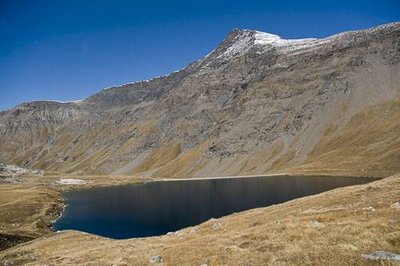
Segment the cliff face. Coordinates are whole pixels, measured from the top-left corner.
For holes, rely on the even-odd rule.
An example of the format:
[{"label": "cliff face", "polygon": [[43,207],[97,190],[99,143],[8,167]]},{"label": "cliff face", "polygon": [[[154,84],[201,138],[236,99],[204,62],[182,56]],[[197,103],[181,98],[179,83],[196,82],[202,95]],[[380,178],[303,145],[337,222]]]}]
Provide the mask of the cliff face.
[{"label": "cliff face", "polygon": [[271,172],[311,173],[384,176],[400,171],[400,23],[394,23],[367,30],[342,33],[325,39],[284,40],[275,35],[249,30],[235,30],[209,55],[183,69],[168,76],[104,90],[80,102],[63,103],[51,102],[36,102],[23,104],[0,114],[0,161],[22,166],[56,171],[92,174],[139,174],[163,177],[179,177],[260,174]]}]

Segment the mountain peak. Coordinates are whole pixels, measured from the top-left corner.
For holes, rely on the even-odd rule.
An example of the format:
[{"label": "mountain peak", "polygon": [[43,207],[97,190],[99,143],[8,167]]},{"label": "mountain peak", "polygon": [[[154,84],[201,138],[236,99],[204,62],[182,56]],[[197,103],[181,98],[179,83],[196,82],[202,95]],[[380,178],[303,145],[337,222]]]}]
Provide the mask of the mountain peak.
[{"label": "mountain peak", "polygon": [[246,38],[251,37],[256,41],[258,40],[275,41],[281,39],[280,36],[273,34],[259,31],[250,29],[243,29],[235,28],[230,32],[225,40],[234,39]]},{"label": "mountain peak", "polygon": [[260,31],[247,29],[240,29],[236,28],[230,32],[222,43],[216,51],[218,53],[217,58],[224,59],[228,59],[235,56],[239,56],[249,51],[252,47],[263,48],[280,47],[285,46],[289,44],[300,43],[304,43],[304,41],[310,41],[315,39],[306,39],[286,40],[277,35]]}]

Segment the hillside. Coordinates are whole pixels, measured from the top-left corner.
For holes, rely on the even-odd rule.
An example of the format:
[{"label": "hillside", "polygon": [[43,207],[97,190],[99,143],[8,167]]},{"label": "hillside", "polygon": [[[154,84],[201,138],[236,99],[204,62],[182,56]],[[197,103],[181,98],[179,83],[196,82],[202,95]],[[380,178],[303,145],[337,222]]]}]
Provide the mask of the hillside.
[{"label": "hillside", "polygon": [[189,177],[260,174],[282,172],[301,174],[314,174],[364,176],[388,176],[400,171],[400,23],[393,23],[366,30],[346,32],[323,39],[284,40],[278,36],[251,30],[233,30],[211,54],[179,71],[164,77],[106,89],[82,101],[66,103],[44,101],[25,103],[0,114],[0,161],[29,168],[68,173],[127,175],[132,174],[159,177]]}]

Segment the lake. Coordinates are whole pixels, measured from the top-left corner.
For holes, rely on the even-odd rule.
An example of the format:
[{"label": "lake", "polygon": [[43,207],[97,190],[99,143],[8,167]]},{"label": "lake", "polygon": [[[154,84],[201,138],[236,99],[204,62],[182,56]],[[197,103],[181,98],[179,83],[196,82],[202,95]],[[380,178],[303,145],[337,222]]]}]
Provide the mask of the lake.
[{"label": "lake", "polygon": [[64,194],[67,204],[68,204],[62,216],[52,227],[56,230],[72,229],[112,238],[121,239],[161,235],[204,222],[212,218],[216,218],[249,209],[268,206],[304,196],[315,194],[339,187],[367,183],[376,179],[368,178],[323,177],[270,176],[264,177],[171,181],[158,181],[149,183],[85,189],[68,192]]}]

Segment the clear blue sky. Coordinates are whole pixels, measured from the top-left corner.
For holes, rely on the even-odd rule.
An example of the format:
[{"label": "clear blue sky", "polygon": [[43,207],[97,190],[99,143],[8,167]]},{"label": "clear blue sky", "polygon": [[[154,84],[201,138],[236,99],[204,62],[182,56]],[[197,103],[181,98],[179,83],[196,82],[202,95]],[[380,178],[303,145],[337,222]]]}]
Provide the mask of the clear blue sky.
[{"label": "clear blue sky", "polygon": [[249,28],[277,34],[285,38],[323,37],[346,30],[361,29],[389,22],[400,21],[400,0],[321,1],[247,0],[243,1],[225,0],[180,1],[176,0],[121,1],[87,0],[42,0],[38,1],[0,0],[0,110],[12,107],[22,102],[41,99],[72,100],[84,98],[106,87],[149,78],[177,70],[207,54],[219,44],[232,28]]}]

